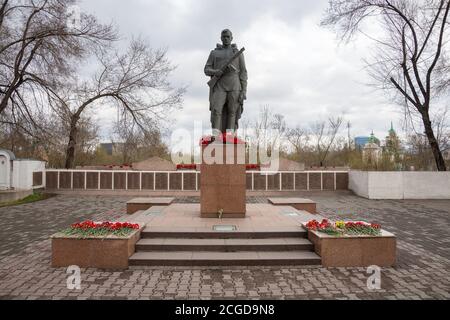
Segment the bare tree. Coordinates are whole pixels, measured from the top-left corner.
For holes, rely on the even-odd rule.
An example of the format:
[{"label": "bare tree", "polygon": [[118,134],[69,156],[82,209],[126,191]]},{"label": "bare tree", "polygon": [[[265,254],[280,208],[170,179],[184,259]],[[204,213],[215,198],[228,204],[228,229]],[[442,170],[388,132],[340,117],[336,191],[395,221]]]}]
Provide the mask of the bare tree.
[{"label": "bare tree", "polygon": [[280,152],[284,150],[284,143],[286,139],[286,136],[288,129],[286,122],[283,115],[279,114],[274,114],[271,123],[271,128],[273,133],[272,136],[272,148],[275,147],[279,148]]},{"label": "bare tree", "polygon": [[112,143],[117,145],[116,149],[120,154],[122,158],[121,161],[123,164],[130,163],[137,158],[138,151],[139,147],[142,142],[140,138],[140,132],[136,128],[136,124],[132,121],[126,119],[120,119],[116,122],[112,139],[111,138]]},{"label": "bare tree", "polygon": [[260,106],[259,115],[254,121],[254,143],[259,147],[264,146],[268,148],[269,142],[267,142],[269,138],[270,123],[271,113],[268,105]]},{"label": "bare tree", "polygon": [[145,132],[151,132],[156,123],[165,119],[173,110],[181,105],[184,88],[173,89],[168,82],[168,77],[174,68],[167,59],[165,50],[152,50],[143,40],[133,40],[126,53],[120,54],[116,51],[102,54],[97,56],[101,67],[91,79],[83,80],[76,79],[58,90],[56,101],[52,102],[53,109],[69,123],[70,128],[66,153],[66,159],[65,168],[73,168],[77,140],[78,124],[82,115],[89,108],[96,108],[99,112],[103,106],[115,106],[119,111],[119,118],[131,118],[138,128]]},{"label": "bare tree", "polygon": [[323,166],[327,157],[332,149],[336,141],[337,134],[338,134],[344,118],[339,117],[335,118],[331,117],[326,121],[319,121],[315,123],[311,126],[311,132],[315,145],[316,152],[319,166]]},{"label": "bare tree", "polygon": [[369,19],[384,30],[383,36],[368,36],[376,42],[378,47],[373,62],[369,62],[370,73],[384,89],[393,90],[409,117],[416,115],[420,118],[434,157],[437,169],[441,171],[446,171],[446,165],[434,130],[430,113],[430,107],[439,98],[439,94],[448,91],[450,80],[449,66],[447,30],[449,26],[448,17],[450,9],[450,0],[330,0],[328,9],[322,24],[335,27],[344,40],[349,40],[358,31],[364,32],[362,23]]},{"label": "bare tree", "polygon": [[294,149],[295,154],[300,158],[301,153],[305,151],[308,148],[309,140],[310,139],[308,130],[300,127],[301,126],[296,126],[296,127],[292,129],[288,129],[286,136],[287,140]]},{"label": "bare tree", "polygon": [[[16,119],[15,123],[0,122],[0,148],[5,148],[14,152],[17,156],[27,158],[35,158],[48,161],[49,167],[59,168],[64,165],[65,157],[64,149],[67,144],[67,139],[70,128],[67,123],[60,118],[53,114],[40,117],[35,117],[38,126],[51,128],[51,130],[42,131],[31,126],[26,119]],[[93,160],[98,139],[99,128],[94,119],[88,115],[80,119],[78,132],[77,157],[76,165],[85,165],[89,163]]]},{"label": "bare tree", "polygon": [[438,142],[441,152],[445,152],[450,149],[450,128],[448,112],[449,112],[449,106],[445,106],[433,117],[432,121],[434,130],[436,134],[436,138]]},{"label": "bare tree", "polygon": [[270,109],[269,105],[265,105],[260,108],[259,116],[254,121],[254,141],[258,146],[258,148],[265,148],[269,153],[276,148],[281,151],[283,148],[283,144],[285,140],[285,136],[287,131],[287,126],[283,115],[279,114],[273,114]]},{"label": "bare tree", "polygon": [[423,134],[412,134],[407,137],[406,146],[407,146],[406,159],[407,162],[410,167],[414,167],[414,170],[431,170],[433,162],[433,156],[429,144],[425,135]]},{"label": "bare tree", "polygon": [[[95,17],[81,12],[79,17],[75,17],[70,9],[75,7],[77,1],[73,0],[2,0],[0,4],[0,115],[8,111],[9,118],[13,119],[18,117],[26,119],[34,125],[38,124],[33,119],[34,113],[41,113],[34,110],[57,83],[63,83],[66,75],[70,74],[74,71],[69,62],[72,59],[84,57],[87,52],[92,49],[98,49],[108,45],[118,37],[112,26],[99,24]],[[71,19],[75,19],[74,23],[70,23]]]},{"label": "bare tree", "polygon": [[164,158],[169,155],[169,150],[167,145],[162,140],[162,135],[159,128],[156,124],[152,127],[148,126],[144,133],[131,118],[125,118],[119,120],[115,125],[114,136],[113,134],[112,141],[117,141],[118,153],[120,154],[122,163],[129,163],[146,159],[150,157],[156,156]]}]

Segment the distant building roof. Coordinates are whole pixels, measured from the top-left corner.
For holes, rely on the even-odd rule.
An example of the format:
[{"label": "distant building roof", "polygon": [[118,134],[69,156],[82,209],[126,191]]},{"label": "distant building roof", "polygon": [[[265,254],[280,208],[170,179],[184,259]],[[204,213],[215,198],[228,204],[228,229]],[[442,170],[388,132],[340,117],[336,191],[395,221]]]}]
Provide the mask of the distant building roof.
[{"label": "distant building roof", "polygon": [[355,140],[355,145],[357,148],[361,148],[365,146],[364,145],[368,143],[369,139],[370,138],[365,136],[363,137],[356,137]]},{"label": "distant building roof", "polygon": [[355,146],[358,148],[363,148],[366,144],[371,143],[377,144],[379,147],[381,143],[379,139],[375,136],[373,132],[372,132],[370,136],[364,136],[356,137],[355,140]]},{"label": "distant building roof", "polygon": [[380,144],[380,140],[377,138],[375,136],[373,132],[373,130],[371,134],[372,135],[370,135],[368,143],[376,144],[378,145]]}]

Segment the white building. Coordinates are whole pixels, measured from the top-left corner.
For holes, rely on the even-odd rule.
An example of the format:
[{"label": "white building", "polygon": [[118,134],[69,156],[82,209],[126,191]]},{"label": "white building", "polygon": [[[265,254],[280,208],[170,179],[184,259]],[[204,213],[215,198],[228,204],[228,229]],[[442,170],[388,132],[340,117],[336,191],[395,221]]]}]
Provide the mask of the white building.
[{"label": "white building", "polygon": [[363,148],[363,161],[367,163],[377,163],[380,158],[382,154],[382,149],[379,144],[379,140],[375,137],[373,131],[369,139],[368,143],[365,144]]},{"label": "white building", "polygon": [[[15,155],[11,151],[0,149],[0,190],[30,190],[43,187],[45,184],[45,170],[46,162],[38,160],[24,159],[16,159]],[[38,181],[41,183],[36,183]]]}]

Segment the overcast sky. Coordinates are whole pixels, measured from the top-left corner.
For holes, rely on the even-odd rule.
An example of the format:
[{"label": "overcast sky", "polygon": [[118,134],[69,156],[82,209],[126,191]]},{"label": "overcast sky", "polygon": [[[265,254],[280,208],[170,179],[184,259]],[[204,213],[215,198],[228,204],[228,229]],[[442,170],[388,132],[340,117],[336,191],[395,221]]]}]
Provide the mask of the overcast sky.
[{"label": "overcast sky", "polygon": [[[184,101],[183,110],[173,118],[173,128],[181,127],[189,130],[193,128],[193,121],[200,120],[209,125],[209,111],[207,79],[203,72],[204,65],[210,52],[220,40],[220,31],[226,27],[234,32],[234,41],[239,47],[246,46],[245,56],[249,75],[248,94],[244,117],[250,119],[255,118],[261,105],[269,105],[273,112],[283,114],[290,126],[307,125],[315,121],[333,116],[343,115],[352,125],[352,136],[369,135],[372,129],[379,138],[385,137],[392,121],[400,133],[401,115],[398,108],[390,104],[383,92],[375,91],[366,85],[370,80],[367,76],[362,59],[369,57],[371,41],[360,37],[348,45],[340,44],[333,32],[318,25],[327,5],[327,0],[259,0],[255,1],[229,0],[225,1],[205,0],[86,0],[81,3],[83,9],[96,15],[103,22],[115,22],[126,40],[134,36],[141,36],[147,39],[153,47],[166,47],[171,61],[178,66],[171,79],[175,85],[188,85]],[[100,114],[103,138],[107,139],[114,113]]]}]

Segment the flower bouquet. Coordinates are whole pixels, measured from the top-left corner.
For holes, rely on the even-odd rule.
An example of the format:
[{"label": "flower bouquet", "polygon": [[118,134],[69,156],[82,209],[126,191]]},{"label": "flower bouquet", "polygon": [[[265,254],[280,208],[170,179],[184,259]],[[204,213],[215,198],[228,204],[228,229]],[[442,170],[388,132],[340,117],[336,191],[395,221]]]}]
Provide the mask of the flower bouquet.
[{"label": "flower bouquet", "polygon": [[338,221],[333,223],[326,219],[323,219],[321,223],[316,220],[309,221],[305,226],[309,230],[315,231],[327,234],[333,236],[342,236],[346,235],[353,236],[363,235],[376,236],[381,236],[381,225],[374,223],[369,224],[364,222],[352,222]]},{"label": "flower bouquet", "polygon": [[245,144],[245,142],[241,140],[236,136],[233,134],[229,132],[225,133],[223,133],[216,137],[217,136],[209,136],[203,137],[200,141],[200,145],[203,146],[207,146],[214,142],[220,142],[224,144]]},{"label": "flower bouquet", "polygon": [[96,223],[92,221],[88,220],[80,223],[76,223],[71,225],[71,227],[63,231],[63,234],[67,235],[71,235],[83,237],[103,237],[112,235],[115,236],[122,237],[130,235],[134,231],[140,228],[139,224],[134,224],[127,222],[106,222]]}]

